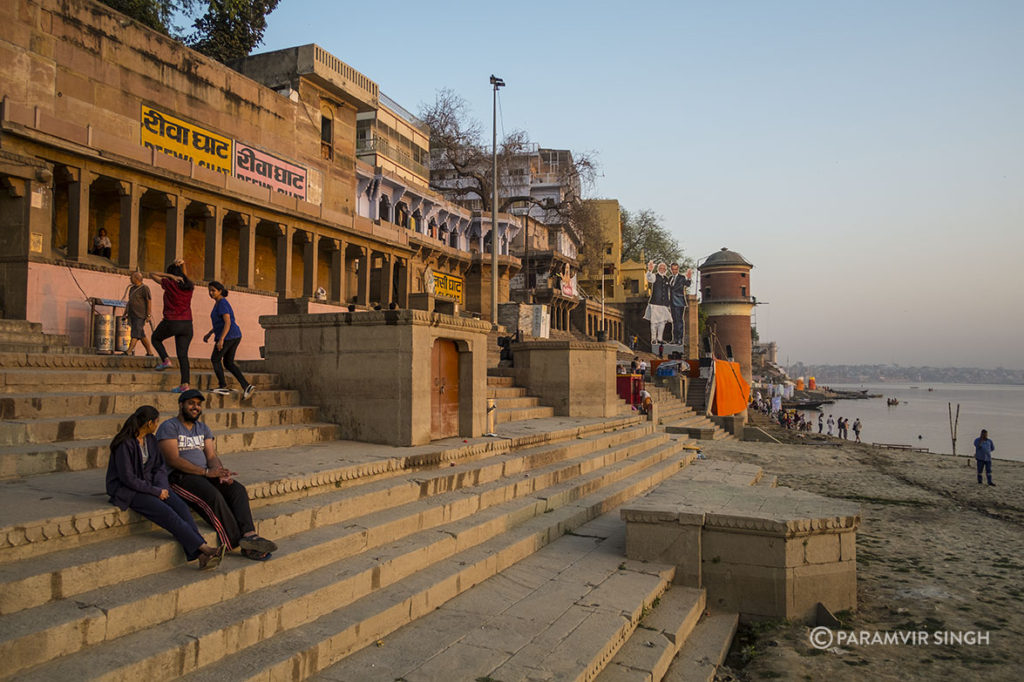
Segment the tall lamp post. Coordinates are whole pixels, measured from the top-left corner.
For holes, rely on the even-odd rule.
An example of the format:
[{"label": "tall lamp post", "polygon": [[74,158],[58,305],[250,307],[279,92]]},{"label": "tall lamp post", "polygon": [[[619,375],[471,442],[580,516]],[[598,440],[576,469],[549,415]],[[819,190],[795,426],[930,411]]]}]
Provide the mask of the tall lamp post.
[{"label": "tall lamp post", "polygon": [[491,229],[492,243],[492,294],[491,298],[492,306],[492,313],[491,317],[492,325],[497,326],[498,320],[498,236],[498,178],[496,144],[497,139],[496,130],[496,100],[498,88],[505,86],[505,82],[492,74],[489,81],[493,87],[492,116],[492,187],[493,191],[492,202],[492,225]]}]

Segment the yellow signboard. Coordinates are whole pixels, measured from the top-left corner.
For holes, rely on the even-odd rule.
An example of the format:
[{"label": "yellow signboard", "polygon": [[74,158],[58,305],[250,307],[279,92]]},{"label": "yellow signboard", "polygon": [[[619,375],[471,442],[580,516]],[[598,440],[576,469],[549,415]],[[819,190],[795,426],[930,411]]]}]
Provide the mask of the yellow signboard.
[{"label": "yellow signboard", "polygon": [[434,272],[434,296],[447,299],[457,302],[461,305],[464,305],[464,280],[460,277],[443,273]]},{"label": "yellow signboard", "polygon": [[141,142],[146,147],[196,164],[223,173],[232,174],[232,140],[147,106],[143,106],[141,122]]}]

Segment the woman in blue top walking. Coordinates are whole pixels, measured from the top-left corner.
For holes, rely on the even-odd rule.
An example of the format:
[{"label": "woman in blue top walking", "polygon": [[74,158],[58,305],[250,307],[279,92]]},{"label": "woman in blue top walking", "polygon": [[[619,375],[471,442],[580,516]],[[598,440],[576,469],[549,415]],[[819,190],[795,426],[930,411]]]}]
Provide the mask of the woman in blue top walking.
[{"label": "woman in blue top walking", "polygon": [[214,336],[216,340],[211,359],[219,384],[213,392],[222,395],[229,395],[232,391],[226,387],[224,367],[228,369],[243,388],[243,399],[250,398],[255,389],[247,380],[234,360],[235,354],[242,337],[242,333],[236,323],[232,307],[226,300],[229,292],[223,284],[217,281],[213,281],[208,284],[209,295],[215,302],[211,315],[212,328],[204,337],[204,342],[208,342],[210,337]]}]

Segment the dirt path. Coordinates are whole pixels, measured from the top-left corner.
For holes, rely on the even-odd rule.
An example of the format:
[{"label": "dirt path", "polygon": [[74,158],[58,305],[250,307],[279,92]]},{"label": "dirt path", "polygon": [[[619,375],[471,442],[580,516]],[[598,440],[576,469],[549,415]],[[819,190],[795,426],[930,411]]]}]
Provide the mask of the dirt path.
[{"label": "dirt path", "polygon": [[703,451],[710,457],[753,463],[778,476],[781,485],[862,503],[862,521],[858,534],[858,611],[841,615],[843,630],[873,633],[899,632],[916,644],[859,644],[816,649],[809,640],[811,627],[802,624],[768,623],[743,628],[719,680],[901,680],[1024,680],[1024,569],[1024,463],[996,461],[994,467],[995,487],[976,484],[974,469],[962,458],[884,450],[849,442],[826,444],[768,444],[725,441],[709,443]]}]

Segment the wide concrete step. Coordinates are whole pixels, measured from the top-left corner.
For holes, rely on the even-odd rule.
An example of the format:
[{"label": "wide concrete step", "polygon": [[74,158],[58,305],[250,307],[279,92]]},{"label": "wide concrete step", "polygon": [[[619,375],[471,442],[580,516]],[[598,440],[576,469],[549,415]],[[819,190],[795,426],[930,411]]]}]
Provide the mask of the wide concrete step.
[{"label": "wide concrete step", "polygon": [[[325,484],[297,495],[294,486],[280,480],[246,480],[258,529],[267,536],[284,537],[420,501],[427,501],[446,492],[463,492],[470,487],[491,486],[478,492],[482,507],[536,490],[550,482],[593,471],[595,466],[627,457],[668,441],[668,435],[656,433],[645,423],[618,430],[602,431],[578,438],[517,449],[508,453],[415,473],[396,469],[394,475],[354,486],[338,487],[335,477],[324,473],[315,477]],[[123,512],[107,504],[88,512],[81,510],[66,524],[55,518],[43,523],[60,527],[66,538],[73,535],[75,518],[87,520],[81,543],[50,554],[33,553],[23,560],[0,565],[0,614],[8,614],[160,571],[169,570],[185,561],[176,543],[155,526],[132,512]],[[362,470],[358,479],[379,476],[380,466]],[[117,538],[117,550],[96,542]],[[284,451],[270,451],[264,457],[274,458]],[[158,540],[160,545],[153,556],[153,544]]]},{"label": "wide concrete step", "polygon": [[703,617],[683,646],[680,652],[663,679],[667,682],[713,682],[718,668],[726,658],[738,625],[738,613],[712,612]]},{"label": "wide concrete step", "polygon": [[706,605],[706,591],[702,588],[693,588],[674,586],[663,594],[652,606],[650,613],[644,616],[639,626],[615,656],[596,678],[596,682],[631,682],[639,680],[661,680],[702,616]]},{"label": "wide concrete step", "polygon": [[[116,393],[81,392],[70,391],[48,393],[0,394],[0,420],[14,420],[103,415],[119,415],[123,418],[130,414],[141,405],[153,405],[165,416],[178,413],[178,395],[167,391],[127,391]],[[205,400],[204,409],[209,410],[233,408],[243,405],[249,408],[262,408],[280,406],[298,406],[299,391],[276,388],[260,388],[247,400],[243,401],[236,385],[228,385],[235,389],[232,394],[225,396],[208,391],[204,392]]]},{"label": "wide concrete step", "polygon": [[[125,415],[105,414],[96,416],[56,417],[0,421],[0,447],[94,439],[110,438],[119,431],[124,422]],[[234,429],[257,429],[270,426],[291,425],[315,422],[319,408],[299,406],[278,406],[258,408],[235,408],[203,410],[203,421],[216,433]],[[163,413],[165,418],[175,415],[176,411]]]},{"label": "wide concrete step", "polygon": [[[4,447],[0,454],[0,480],[60,472],[76,472],[107,467],[111,435],[98,439],[34,443]],[[215,430],[218,453],[225,454],[248,452],[263,449],[305,445],[340,438],[340,428],[334,424],[301,420],[295,423],[244,426],[232,429]],[[315,417],[316,408],[288,408],[298,410],[298,414]],[[238,411],[250,419],[253,411]],[[273,421],[273,416],[267,416],[266,421]],[[103,486],[99,485],[96,490],[102,490]]]},{"label": "wide concrete step", "polygon": [[514,377],[510,376],[496,376],[488,374],[487,379],[487,387],[514,387]]},{"label": "wide concrete step", "polygon": [[[448,504],[430,515],[439,520],[456,516],[458,508],[469,511],[463,518],[421,531],[422,522],[403,522],[413,533],[395,539],[395,524],[383,523],[367,528],[356,520],[345,534],[338,528],[318,528],[288,542],[272,563],[253,569],[253,564],[209,575],[206,588],[191,581],[173,597],[160,599],[166,623],[90,648],[24,674],[23,679],[58,679],[79,670],[102,671],[120,678],[171,679],[244,650],[246,661],[268,650],[265,638],[315,625],[318,617],[342,614],[343,620],[365,621],[359,610],[338,612],[368,593],[387,604],[377,615],[387,622],[396,616],[396,607],[407,613],[399,617],[400,625],[408,619],[405,581],[423,585],[417,603],[429,594],[448,594],[454,586],[451,575],[440,581],[431,572],[464,574],[464,566],[471,563],[478,570],[494,570],[493,558],[505,552],[518,558],[536,548],[536,530],[525,539],[508,532],[530,519],[542,518],[543,536],[549,538],[564,524],[583,513],[589,516],[610,502],[630,498],[678,470],[681,460],[670,441],[655,447],[639,456],[619,461],[584,475],[473,513],[480,501],[470,502],[457,493],[446,493]],[[338,560],[345,545],[358,548],[371,537],[374,529],[379,542],[369,551]],[[97,618],[112,612],[126,618],[138,611],[138,605],[98,609]],[[31,656],[30,634],[12,643],[23,656]],[[144,581],[140,603],[151,599],[153,580]],[[278,575],[285,582],[266,586],[258,576]],[[202,607],[187,613],[175,612],[181,602]],[[222,679],[223,672],[212,669],[203,673],[210,679]],[[375,628],[364,622],[355,628],[365,636]],[[227,590],[230,601],[209,605]],[[493,545],[481,555],[473,552],[486,543]],[[155,600],[146,613],[160,613]],[[249,579],[231,573],[247,571]],[[234,586],[246,586],[243,594]],[[494,483],[509,488],[506,481]]]},{"label": "wide concrete step", "polygon": [[674,568],[623,560],[624,526],[614,514],[606,514],[577,528],[573,534],[562,536],[528,557],[383,639],[381,645],[364,648],[310,678],[318,682],[358,680],[424,682],[438,680],[590,680],[632,631],[633,635],[649,632],[651,619],[680,594],[690,595],[695,603],[703,591],[667,587]]},{"label": "wide concrete step", "polygon": [[[158,359],[154,356],[146,356],[142,348],[137,346],[135,355],[127,356],[120,354],[98,354],[90,349],[67,346],[65,354],[54,354],[46,352],[8,352],[0,351],[0,368],[34,368],[40,370],[69,369],[85,370],[94,369],[105,369],[119,371],[135,371],[153,369]],[[208,346],[198,356],[190,357],[190,365],[193,370],[208,371],[212,370]],[[266,363],[262,360],[242,360],[237,363],[246,372],[261,372]],[[63,337],[52,335],[45,335],[50,340],[57,339],[59,344]],[[171,357],[171,362],[176,369],[178,363],[177,358]],[[192,352],[197,352],[198,347],[193,343]],[[169,344],[168,350],[173,352],[173,344]]]},{"label": "wide concrete step", "polygon": [[537,406],[532,407],[527,407],[504,409],[496,409],[495,414],[496,423],[500,424],[508,422],[549,417],[554,416],[554,411],[553,407]]},{"label": "wide concrete step", "polygon": [[512,386],[513,387],[507,387],[489,386],[487,389],[487,397],[497,399],[518,398],[526,395],[526,389],[524,388]]},{"label": "wide concrete step", "polygon": [[[0,393],[29,394],[44,395],[50,393],[78,392],[113,393],[136,391],[169,391],[180,384],[180,376],[176,368],[160,372],[152,370],[121,371],[117,370],[57,370],[5,369],[0,371]],[[213,371],[200,371],[192,370],[189,384],[199,390],[209,391],[218,386],[218,381]],[[262,373],[246,374],[245,376],[258,390],[278,386],[278,375]],[[229,375],[228,386],[237,388],[234,378]]]},{"label": "wide concrete step", "polygon": [[539,404],[539,399],[531,396],[521,396],[523,397],[495,398],[497,410],[505,410],[527,408],[537,407]]}]

